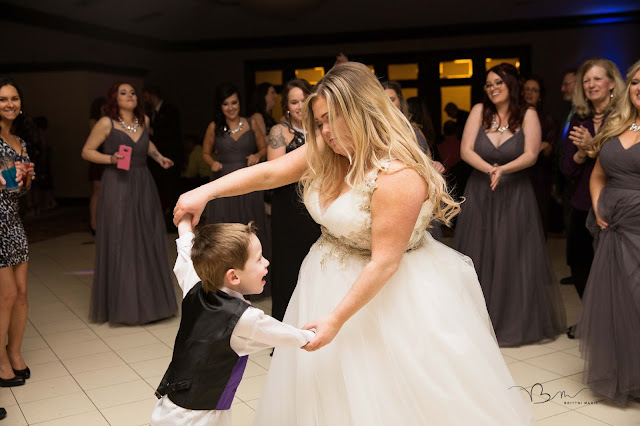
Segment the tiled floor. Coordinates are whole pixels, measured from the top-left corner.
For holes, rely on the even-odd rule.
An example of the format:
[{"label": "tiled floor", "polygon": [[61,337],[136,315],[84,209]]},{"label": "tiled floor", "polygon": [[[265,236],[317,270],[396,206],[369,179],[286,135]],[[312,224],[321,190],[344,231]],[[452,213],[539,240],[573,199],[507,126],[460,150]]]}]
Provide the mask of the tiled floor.
[{"label": "tiled floor", "polygon": [[[32,244],[29,274],[30,313],[22,352],[33,374],[24,387],[0,388],[0,405],[7,409],[8,415],[1,425],[144,425],[149,423],[151,411],[156,401],[153,392],[168,364],[179,320],[175,318],[146,326],[130,327],[115,327],[87,323],[94,247],[88,234],[75,233]],[[579,356],[578,343],[563,336],[552,342],[501,350],[517,384],[527,388],[522,395],[531,403],[539,425],[640,425],[640,404],[631,404],[624,409],[602,402],[581,384],[583,363]],[[251,425],[271,359],[267,350],[251,356],[232,408],[234,425]],[[564,240],[551,238],[549,244],[557,277],[566,276],[568,271],[563,264]],[[573,287],[561,285],[569,322],[575,322],[580,303]],[[173,236],[168,235],[167,244],[172,264],[175,256]],[[256,302],[264,311],[270,312],[270,300]],[[542,387],[531,387],[540,382]]]}]

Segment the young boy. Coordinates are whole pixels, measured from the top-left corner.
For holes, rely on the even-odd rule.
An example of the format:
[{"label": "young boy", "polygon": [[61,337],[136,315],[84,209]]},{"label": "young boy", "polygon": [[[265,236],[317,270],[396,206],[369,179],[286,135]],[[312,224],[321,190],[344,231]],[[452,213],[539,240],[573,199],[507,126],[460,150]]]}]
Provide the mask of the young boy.
[{"label": "young boy", "polygon": [[174,272],[183,291],[182,317],[175,343],[172,360],[156,392],[159,400],[152,414],[151,424],[155,426],[184,424],[195,425],[231,425],[231,405],[245,368],[249,354],[269,347],[302,347],[315,336],[312,331],[297,329],[274,319],[245,301],[243,295],[262,293],[269,263],[262,255],[262,247],[252,225],[230,224],[205,225],[193,235],[190,215],[184,217],[178,225],[179,237],[176,241],[178,254]]}]

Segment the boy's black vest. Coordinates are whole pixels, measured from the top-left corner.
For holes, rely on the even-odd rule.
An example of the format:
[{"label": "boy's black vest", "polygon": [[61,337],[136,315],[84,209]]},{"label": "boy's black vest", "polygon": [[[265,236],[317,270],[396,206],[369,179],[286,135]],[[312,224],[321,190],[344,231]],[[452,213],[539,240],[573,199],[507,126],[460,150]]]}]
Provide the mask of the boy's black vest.
[{"label": "boy's black vest", "polygon": [[175,342],[172,360],[156,392],[158,398],[167,394],[173,403],[183,408],[199,410],[225,410],[230,408],[237,388],[242,378],[247,361],[247,356],[240,357],[230,348],[230,338],[239,318],[250,305],[219,290],[216,294],[204,292],[199,282],[188,293],[182,301],[182,318]]}]

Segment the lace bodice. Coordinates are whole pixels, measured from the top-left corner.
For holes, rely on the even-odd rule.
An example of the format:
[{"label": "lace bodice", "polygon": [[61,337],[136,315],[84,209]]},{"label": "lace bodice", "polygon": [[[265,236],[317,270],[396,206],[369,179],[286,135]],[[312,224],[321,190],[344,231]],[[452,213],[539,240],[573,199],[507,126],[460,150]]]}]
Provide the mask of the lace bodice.
[{"label": "lace bodice", "polygon": [[[316,244],[321,247],[331,246],[325,257],[324,262],[327,256],[338,259],[343,266],[348,255],[355,255],[369,259],[371,252],[371,197],[377,186],[376,180],[379,170],[373,170],[367,174],[365,181],[340,196],[335,200],[323,211],[321,206],[319,192],[312,189],[309,193],[305,202],[307,209],[315,221],[321,225],[322,235]],[[407,246],[407,251],[414,249],[423,245],[426,240],[425,230],[431,219],[433,208],[431,201],[427,200],[422,206],[419,216]]]}]

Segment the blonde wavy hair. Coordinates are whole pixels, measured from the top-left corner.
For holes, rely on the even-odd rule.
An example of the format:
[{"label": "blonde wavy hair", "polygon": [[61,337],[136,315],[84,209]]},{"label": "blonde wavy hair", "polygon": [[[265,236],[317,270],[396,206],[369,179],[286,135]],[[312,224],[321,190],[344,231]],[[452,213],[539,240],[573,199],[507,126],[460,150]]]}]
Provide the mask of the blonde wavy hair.
[{"label": "blonde wavy hair", "polygon": [[[337,197],[344,182],[353,187],[365,181],[366,174],[371,170],[383,170],[387,159],[397,160],[418,172],[429,185],[429,197],[434,205],[433,217],[448,225],[450,221],[460,210],[459,204],[448,193],[445,180],[433,167],[432,162],[419,147],[414,130],[409,121],[391,102],[376,77],[364,64],[348,62],[333,67],[316,86],[304,104],[303,119],[307,132],[307,160],[309,167],[301,179],[302,192],[305,200],[311,187],[317,188],[323,196],[332,199]],[[326,99],[330,126],[337,145],[347,154],[348,168],[338,155],[325,144],[315,122],[312,107],[313,103],[319,96]],[[336,119],[340,115],[346,127],[344,134],[340,134],[340,127],[336,127]]]},{"label": "blonde wavy hair", "polygon": [[631,101],[630,92],[630,87],[634,76],[640,69],[640,59],[629,68],[626,77],[626,85],[621,97],[607,119],[603,128],[594,138],[591,146],[591,150],[587,152],[589,156],[596,157],[599,153],[604,143],[608,140],[621,134],[630,127],[632,123],[636,121],[638,116],[638,111]]},{"label": "blonde wavy hair", "polygon": [[608,79],[614,82],[614,87],[611,93],[613,96],[605,111],[605,116],[614,108],[616,103],[621,97],[624,84],[620,73],[617,66],[611,61],[606,59],[596,57],[587,60],[581,64],[576,74],[576,82],[573,95],[573,104],[578,115],[583,117],[595,114],[594,108],[591,102],[587,98],[583,86],[584,75],[592,68],[596,66],[602,67],[605,71]]}]

